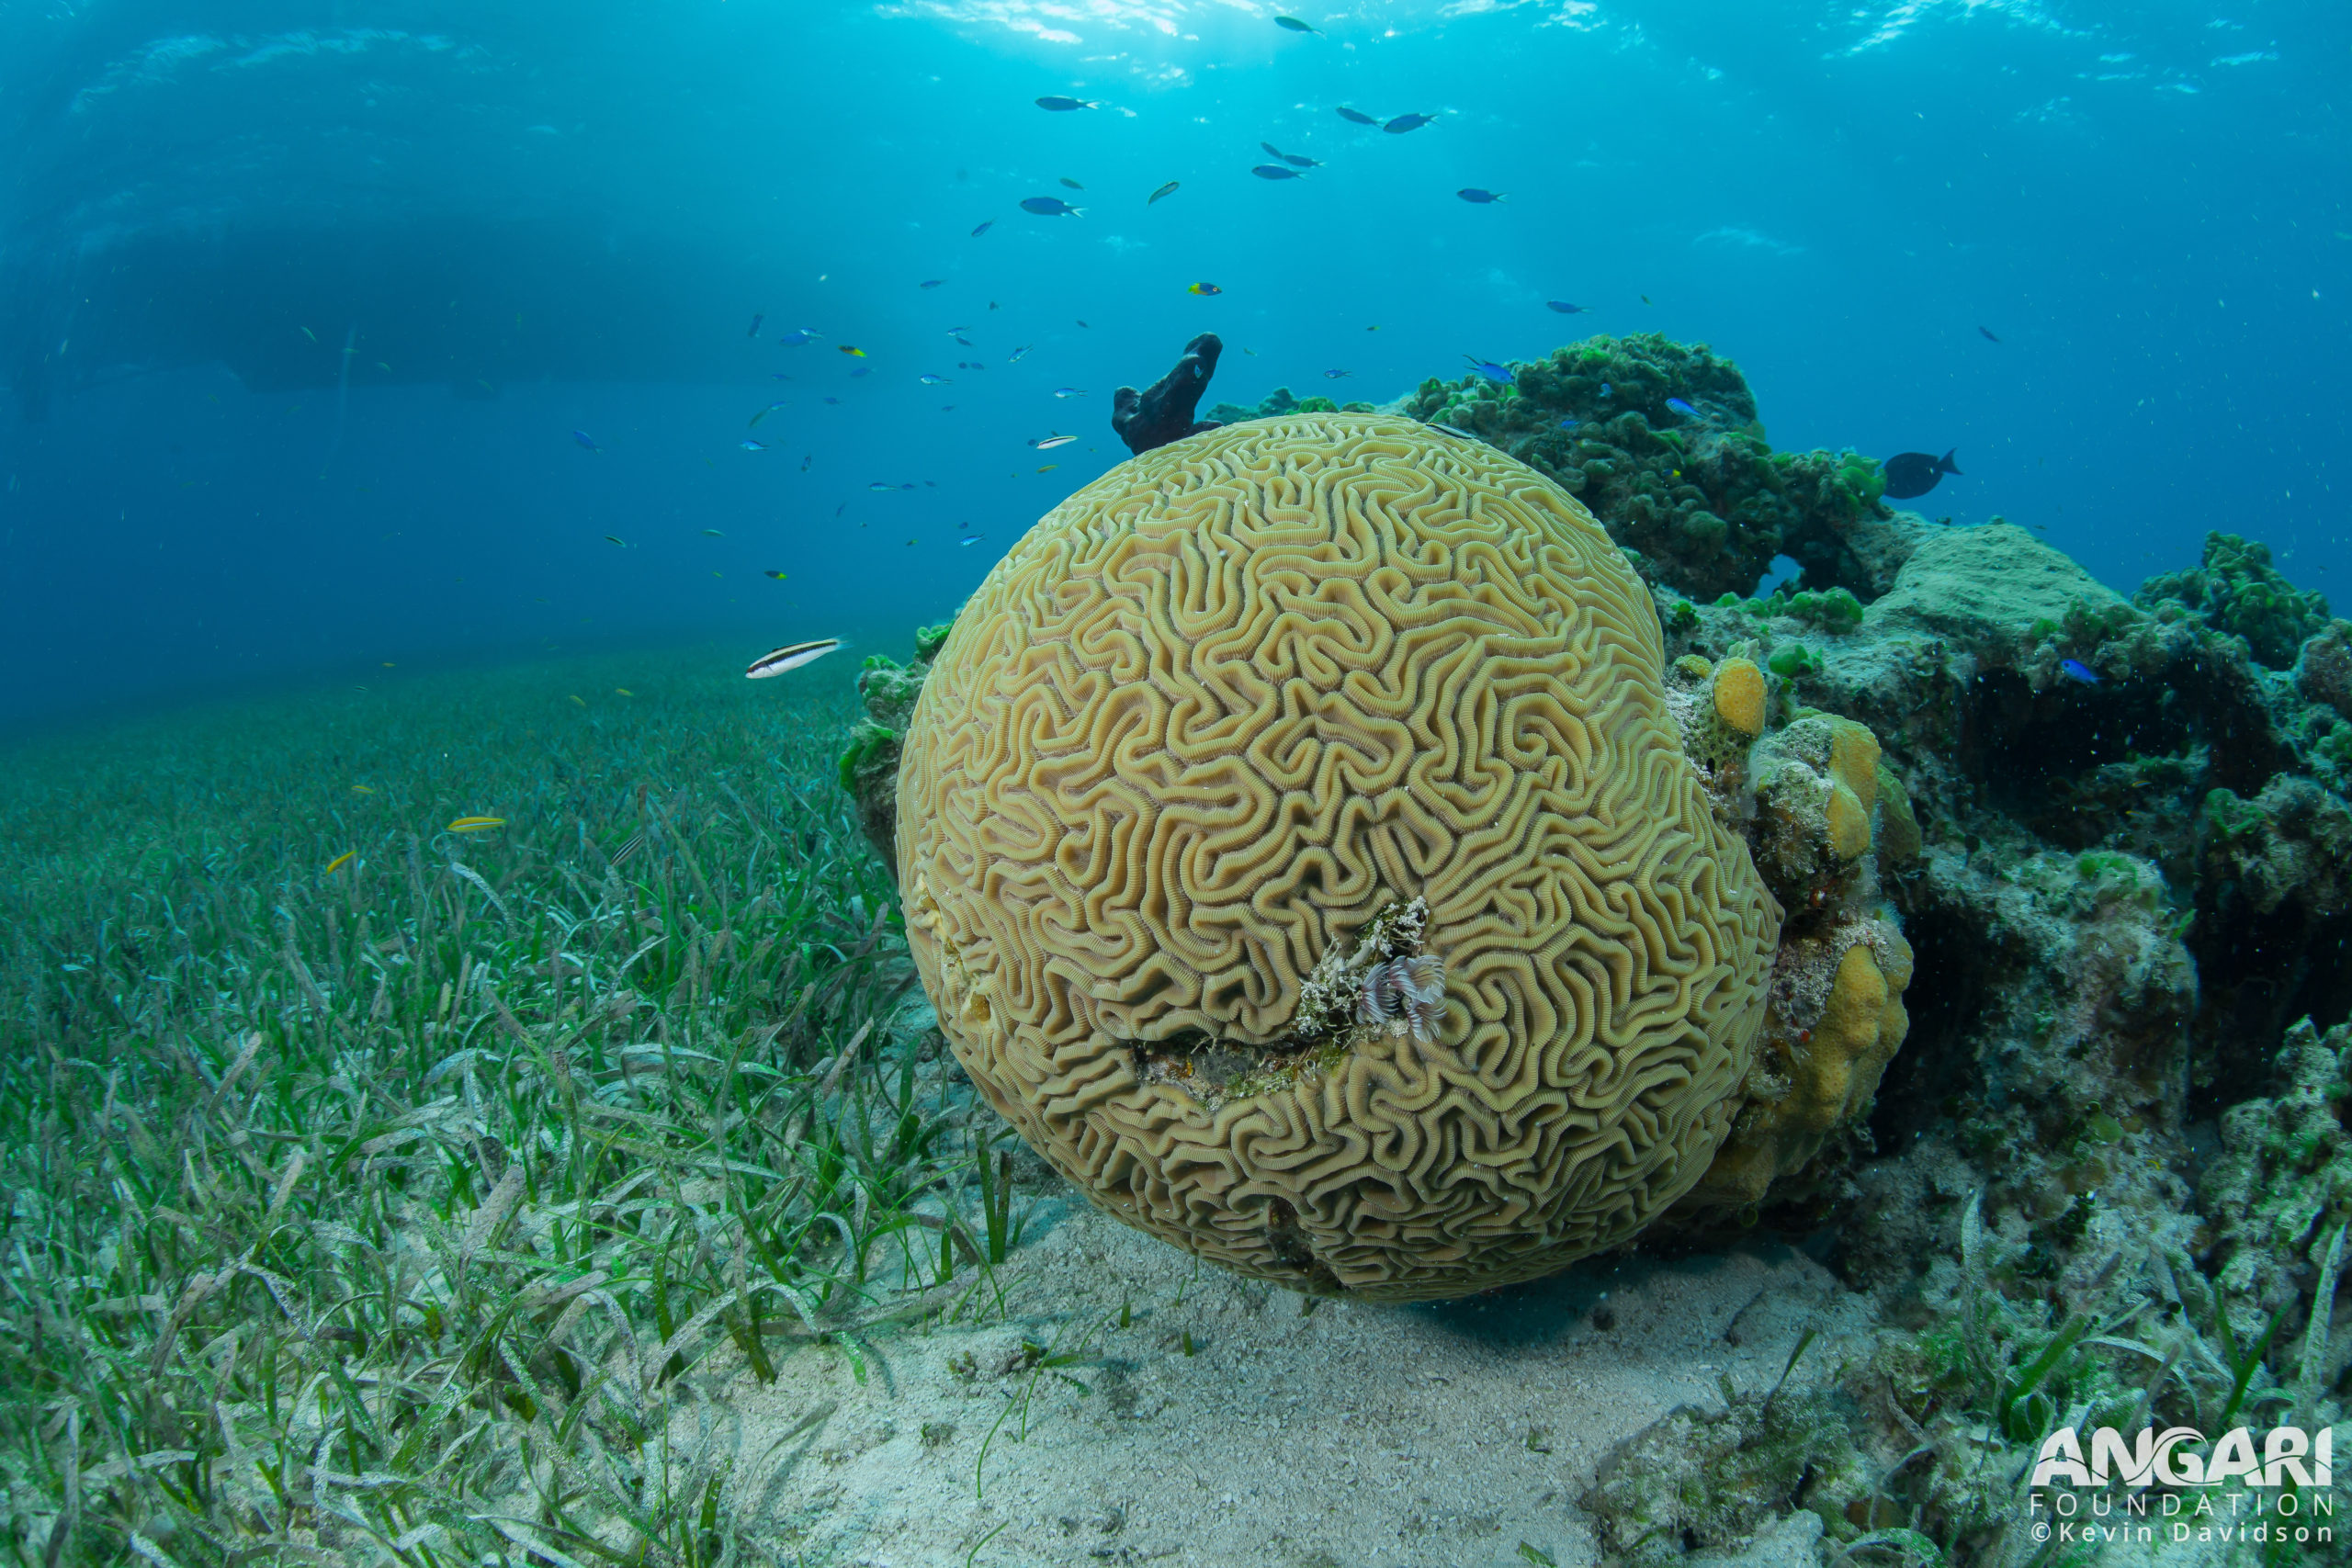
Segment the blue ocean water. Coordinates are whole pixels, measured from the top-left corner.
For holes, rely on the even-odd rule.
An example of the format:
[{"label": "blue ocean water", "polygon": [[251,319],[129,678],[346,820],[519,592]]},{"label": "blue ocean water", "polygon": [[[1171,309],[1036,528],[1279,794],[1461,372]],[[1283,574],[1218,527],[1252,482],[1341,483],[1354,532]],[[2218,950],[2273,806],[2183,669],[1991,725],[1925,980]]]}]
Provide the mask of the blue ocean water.
[{"label": "blue ocean water", "polygon": [[[1749,376],[1775,446],[1957,452],[1962,472],[1914,505],[1930,516],[2030,522],[2116,587],[2191,562],[2211,526],[2269,540],[2290,578],[2326,592],[2352,573],[2344,528],[2352,220],[2346,120],[2352,10],[2324,4],[1442,0],[1300,7],[1301,33],[1255,0],[714,0],[688,5],[4,0],[0,19],[0,724],[96,715],[203,689],[343,678],[364,669],[691,637],[742,652],[840,632],[889,646],[952,606],[1035,516],[1126,454],[1107,427],[1112,389],[1156,378],[1200,330],[1228,344],[1210,400],[1253,401],[1276,386],[1379,402],[1476,358],[1528,358],[1588,333],[1661,332],[1732,356]],[[1297,179],[1256,178],[1265,143],[1317,162]],[[1340,108],[1436,118],[1400,135],[1345,120]],[[1081,216],[1023,211],[1035,197],[1066,199]]]}]

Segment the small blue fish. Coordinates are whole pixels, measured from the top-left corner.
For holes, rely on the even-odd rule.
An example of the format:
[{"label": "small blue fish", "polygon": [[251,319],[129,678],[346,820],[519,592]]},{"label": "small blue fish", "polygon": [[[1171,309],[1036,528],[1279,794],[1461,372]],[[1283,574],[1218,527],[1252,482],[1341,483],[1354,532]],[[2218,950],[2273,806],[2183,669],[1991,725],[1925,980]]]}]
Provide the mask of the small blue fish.
[{"label": "small blue fish", "polygon": [[1080,182],[1068,176],[1060,176],[1057,182],[1066,187],[1077,190],[1081,190],[1085,188]]},{"label": "small blue fish", "polygon": [[1379,123],[1375,118],[1344,106],[1338,106],[1336,111],[1341,118],[1354,124],[1368,126],[1374,126]]},{"label": "small blue fish", "polygon": [[943,376],[926,374],[920,377],[921,382],[925,385],[951,384],[951,379]]},{"label": "small blue fish", "polygon": [[1664,405],[1670,411],[1684,417],[1697,418],[1701,412],[1691,404],[1678,398],[1668,398]]},{"label": "small blue fish", "polygon": [[1032,345],[1022,345],[1012,352],[1008,356],[1007,364],[1016,364],[1029,353]]},{"label": "small blue fish", "polygon": [[1477,187],[1465,187],[1457,191],[1457,196],[1463,200],[1475,204],[1490,204],[1504,199],[1503,195]]},{"label": "small blue fish", "polygon": [[752,320],[747,337],[755,338],[764,320],[763,314],[755,313]]},{"label": "small blue fish", "polygon": [[765,444],[748,438],[739,442],[739,447],[743,450],[755,452],[772,449],[772,444]]},{"label": "small blue fish", "polygon": [[960,546],[967,547],[976,543],[985,536],[976,533],[962,537],[959,541]]},{"label": "small blue fish", "polygon": [[1273,19],[1278,26],[1292,31],[1320,36],[1318,30],[1306,22],[1294,17],[1278,15]]},{"label": "small blue fish", "polygon": [[1019,205],[1025,210],[1034,214],[1046,216],[1082,216],[1082,209],[1069,205],[1057,197],[1034,197],[1023,200]]},{"label": "small blue fish", "polygon": [[1603,399],[1612,397],[1612,389],[1610,383],[1604,382],[1600,386],[1599,394]]},{"label": "small blue fish", "polygon": [[1066,96],[1046,96],[1038,97],[1035,101],[1039,107],[1054,112],[1068,112],[1101,107],[1099,102],[1083,100]]},{"label": "small blue fish", "polygon": [[1269,180],[1289,180],[1302,177],[1298,170],[1282,164],[1260,164],[1252,167],[1251,173],[1259,177]]},{"label": "small blue fish", "polygon": [[920,288],[928,290],[943,286],[946,280],[943,279],[922,280],[919,285]]},{"label": "small blue fish", "polygon": [[970,231],[970,237],[977,238],[985,234],[993,226],[993,220],[989,220],[981,222]]},{"label": "small blue fish", "polygon": [[575,429],[571,434],[575,444],[593,453],[600,454],[604,448],[584,431]]},{"label": "small blue fish", "polygon": [[1505,367],[1490,362],[1480,361],[1474,356],[1465,354],[1464,357],[1476,374],[1494,384],[1501,386],[1510,386],[1514,384],[1512,373]]},{"label": "small blue fish", "polygon": [[820,340],[822,335],[804,327],[786,333],[777,340],[780,345],[797,346]]},{"label": "small blue fish", "polygon": [[840,399],[831,396],[825,396],[822,400],[826,404],[838,406],[841,402]]},{"label": "small blue fish", "polygon": [[2079,660],[2068,659],[2061,661],[2059,668],[2064,675],[2082,684],[2096,685],[2101,683],[2101,676]]},{"label": "small blue fish", "polygon": [[1057,399],[1066,399],[1073,397],[1082,397],[1088,395],[1086,389],[1065,387],[1053,389],[1052,395]]},{"label": "small blue fish", "polygon": [[1322,373],[1328,378],[1336,380],[1349,378],[1352,374],[1351,370],[1334,368],[1326,370]]},{"label": "small blue fish", "polygon": [[1586,308],[1570,302],[1560,300],[1550,300],[1546,302],[1548,309],[1555,312],[1570,315],[1585,312]]},{"label": "small blue fish", "polygon": [[1392,134],[1404,134],[1434,122],[1436,116],[1415,113],[1397,117],[1386,122],[1383,127],[1385,132]]}]

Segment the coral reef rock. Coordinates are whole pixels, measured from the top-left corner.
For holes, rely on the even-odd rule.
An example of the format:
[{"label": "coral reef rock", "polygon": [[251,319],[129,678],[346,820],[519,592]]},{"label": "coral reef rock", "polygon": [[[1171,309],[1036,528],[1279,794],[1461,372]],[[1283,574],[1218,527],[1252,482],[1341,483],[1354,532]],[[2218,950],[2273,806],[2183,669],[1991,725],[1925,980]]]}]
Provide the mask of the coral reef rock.
[{"label": "coral reef rock", "polygon": [[2299,593],[2275,568],[2267,547],[2233,535],[2210,532],[2199,568],[2149,579],[2134,596],[2135,603],[2151,610],[2169,602],[2179,604],[2223,634],[2245,638],[2254,659],[2273,669],[2292,666],[2304,641],[2322,631],[2329,620],[2327,602],[2318,593]]},{"label": "coral reef rock", "polygon": [[869,656],[856,681],[866,716],[854,727],[839,764],[840,784],[855,804],[862,831],[894,872],[897,778],[903,739],[932,662],[949,634],[951,622],[916,630],[914,660],[903,667],[884,655]]},{"label": "coral reef rock", "polygon": [[1867,608],[1866,624],[1879,635],[1911,633],[1945,638],[1985,662],[2007,663],[2022,629],[2041,619],[2058,619],[2078,605],[2096,613],[2123,601],[2060,552],[2039,541],[2026,529],[1997,522],[1979,527],[1939,531],[1926,539],[1908,559],[1891,590]]},{"label": "coral reef rock", "polygon": [[1430,380],[1393,407],[1413,418],[1457,427],[1520,459],[1577,495],[1634,558],[1644,576],[1697,598],[1750,591],[1781,554],[1799,561],[1809,588],[1842,587],[1872,597],[1886,591],[1928,526],[1917,518],[1892,512],[1881,500],[1884,479],[1875,461],[1857,454],[1774,452],[1766,441],[1752,395],[1736,367],[1702,345],[1689,348],[1656,334],[1595,337],[1515,367],[1512,385],[1498,387],[1479,375]]},{"label": "coral reef rock", "polygon": [[[1236,1270],[1295,1288],[1384,1299],[1443,1298],[1542,1274],[1639,1234],[1702,1175],[1731,1125],[1766,1012],[1780,912],[1681,744],[1663,681],[1660,628],[1649,594],[1589,514],[1544,477],[1490,450],[1388,415],[1314,414],[1250,421],[1144,454],[1075,494],[1021,539],[964,608],[917,701],[897,784],[898,865],[912,954],[956,1055],[1001,1113],[1107,1212]],[[1442,986],[1422,1026],[1395,1027],[1416,995],[1399,976]]]}]

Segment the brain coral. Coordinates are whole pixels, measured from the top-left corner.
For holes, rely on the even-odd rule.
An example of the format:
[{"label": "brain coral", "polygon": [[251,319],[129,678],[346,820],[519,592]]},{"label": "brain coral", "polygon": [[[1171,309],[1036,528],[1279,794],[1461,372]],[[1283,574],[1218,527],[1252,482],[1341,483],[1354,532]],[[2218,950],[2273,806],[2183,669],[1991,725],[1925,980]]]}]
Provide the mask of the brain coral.
[{"label": "brain coral", "polygon": [[914,958],[959,1061],[1029,1142],[1113,1214],[1234,1269],[1304,1290],[1388,1299],[1441,1298],[1543,1273],[1633,1235],[1701,1177],[1725,1132],[1762,1019],[1780,915],[1742,844],[1717,824],[1667,712],[1653,603],[1601,529],[1561,490],[1510,457],[1393,416],[1317,412],[1227,425],[1127,461],[1048,513],[995,568],[962,613],[917,702],[899,776],[898,858]]}]

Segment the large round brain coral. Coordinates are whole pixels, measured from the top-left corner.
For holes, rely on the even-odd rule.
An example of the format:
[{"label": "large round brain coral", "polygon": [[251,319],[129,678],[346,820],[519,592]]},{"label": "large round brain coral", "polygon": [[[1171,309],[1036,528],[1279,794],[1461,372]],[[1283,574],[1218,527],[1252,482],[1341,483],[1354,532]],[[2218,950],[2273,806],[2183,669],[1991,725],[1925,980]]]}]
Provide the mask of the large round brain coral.
[{"label": "large round brain coral", "polygon": [[1305,1290],[1390,1299],[1441,1298],[1544,1273],[1634,1235],[1700,1178],[1725,1134],[1762,1019],[1780,915],[1741,842],[1719,824],[1667,712],[1657,620],[1647,593],[1591,516],[1551,481],[1497,452],[1391,416],[1299,414],[1216,429],[1125,462],[1046,515],[992,571],[959,616],[915,707],[899,777],[898,859],[914,958],[956,1055],[990,1101],[1051,1161],[1114,1214],[1234,1269]]}]

